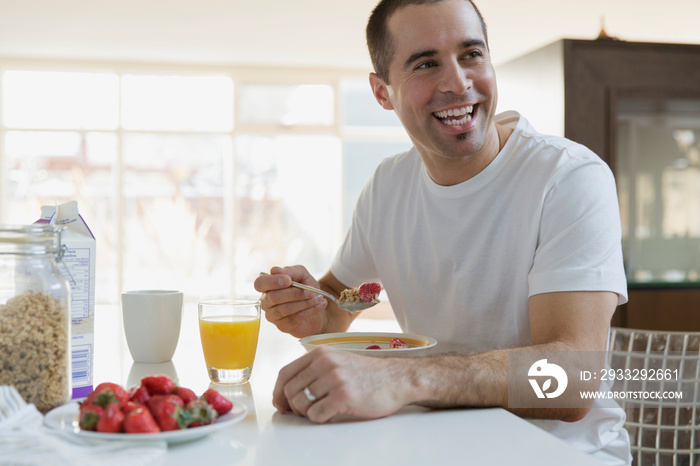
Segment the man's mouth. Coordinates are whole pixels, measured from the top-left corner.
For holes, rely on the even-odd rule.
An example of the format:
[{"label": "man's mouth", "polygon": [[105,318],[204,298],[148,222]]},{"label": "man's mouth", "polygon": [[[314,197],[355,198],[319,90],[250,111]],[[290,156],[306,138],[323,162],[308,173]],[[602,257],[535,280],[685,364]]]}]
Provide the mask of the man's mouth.
[{"label": "man's mouth", "polygon": [[432,113],[434,116],[439,119],[442,123],[450,126],[466,124],[468,122],[472,119],[474,106],[471,105]]}]

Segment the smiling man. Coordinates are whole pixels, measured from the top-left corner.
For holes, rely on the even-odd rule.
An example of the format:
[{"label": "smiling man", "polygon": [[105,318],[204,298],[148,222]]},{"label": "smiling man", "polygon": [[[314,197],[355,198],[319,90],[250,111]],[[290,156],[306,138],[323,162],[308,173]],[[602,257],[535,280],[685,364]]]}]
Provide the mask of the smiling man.
[{"label": "smiling man", "polygon": [[372,12],[367,28],[368,45],[375,70],[370,76],[370,86],[380,106],[397,114],[415,146],[410,151],[384,159],[358,199],[351,228],[328,273],[317,281],[303,266],[273,267],[270,275],[256,279],[267,319],[295,337],[346,330],[356,315],[341,310],[321,297],[290,286],[292,280],[322,288],[338,296],[342,290],[369,281],[381,281],[403,331],[436,337],[440,354],[418,359],[375,359],[320,347],[288,365],[280,373],[273,396],[275,406],[322,423],[346,414],[367,418],[388,416],[409,403],[432,407],[499,406],[531,420],[547,431],[608,464],[628,464],[630,457],[623,410],[612,400],[596,400],[580,407],[509,407],[509,355],[531,352],[605,352],[613,310],[627,300],[620,242],[620,221],[614,179],[607,165],[588,149],[567,139],[540,134],[516,111],[496,115],[497,95],[496,77],[490,58],[485,23],[475,6],[468,0],[382,0]]},{"label": "smiling man", "polygon": [[[378,102],[386,109],[395,111],[409,135],[433,180],[443,186],[456,184],[471,178],[482,170],[493,160],[512,130],[495,122],[497,100],[496,77],[490,58],[480,16],[464,7],[463,2],[451,2],[434,8],[429,3],[401,8],[389,17],[388,22],[378,24],[370,21],[370,30],[386,27],[386,33],[379,37],[391,37],[387,43],[372,44],[374,36],[368,35],[369,48],[387,47],[393,49],[392,57],[387,66],[381,64],[378,71],[370,75],[370,83]],[[421,16],[427,8],[431,11],[429,15]]]}]

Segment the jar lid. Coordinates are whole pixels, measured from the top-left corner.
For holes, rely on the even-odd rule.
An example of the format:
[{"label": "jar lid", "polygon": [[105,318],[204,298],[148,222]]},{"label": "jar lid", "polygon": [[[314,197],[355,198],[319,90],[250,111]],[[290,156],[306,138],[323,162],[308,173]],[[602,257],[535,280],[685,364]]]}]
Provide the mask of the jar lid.
[{"label": "jar lid", "polygon": [[48,224],[34,224],[30,225],[0,225],[0,254],[40,255],[47,254],[61,255],[62,252],[61,247],[60,234],[63,228],[59,228]]}]

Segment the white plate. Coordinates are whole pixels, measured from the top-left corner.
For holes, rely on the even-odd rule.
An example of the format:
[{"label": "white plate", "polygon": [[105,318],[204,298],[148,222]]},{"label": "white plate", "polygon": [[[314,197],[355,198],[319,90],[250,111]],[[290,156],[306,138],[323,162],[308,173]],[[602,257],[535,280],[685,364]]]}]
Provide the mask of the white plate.
[{"label": "white plate", "polygon": [[[404,333],[374,332],[345,332],[339,333],[320,334],[302,338],[300,342],[308,352],[319,346],[329,346],[354,353],[378,357],[413,357],[424,356],[428,350],[436,345],[438,341],[433,338],[416,334]],[[391,338],[398,338],[408,344],[411,348],[390,348]],[[365,349],[372,345],[378,345],[382,349]]]},{"label": "white plate", "polygon": [[78,436],[91,439],[133,441],[144,441],[163,440],[169,443],[178,443],[197,439],[205,436],[215,431],[232,425],[242,420],[247,413],[247,408],[241,404],[235,404],[231,411],[217,418],[213,424],[174,431],[169,431],[151,434],[105,433],[79,429],[79,403],[70,403],[53,409],[44,416],[44,424],[51,428],[73,433]]}]

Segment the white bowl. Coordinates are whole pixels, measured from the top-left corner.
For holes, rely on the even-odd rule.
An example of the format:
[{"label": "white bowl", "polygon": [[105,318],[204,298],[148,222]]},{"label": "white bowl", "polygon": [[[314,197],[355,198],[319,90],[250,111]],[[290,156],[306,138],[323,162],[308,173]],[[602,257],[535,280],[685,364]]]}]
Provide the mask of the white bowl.
[{"label": "white bowl", "polygon": [[[343,333],[329,333],[310,336],[300,339],[300,343],[308,351],[320,346],[328,346],[358,354],[379,357],[418,357],[426,355],[429,349],[435,346],[438,342],[433,338],[416,334],[404,333],[370,332],[345,332]],[[410,348],[390,348],[391,338],[398,338],[410,346]],[[366,349],[372,345],[378,345],[382,349]]]}]

